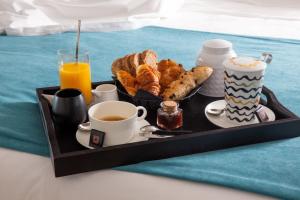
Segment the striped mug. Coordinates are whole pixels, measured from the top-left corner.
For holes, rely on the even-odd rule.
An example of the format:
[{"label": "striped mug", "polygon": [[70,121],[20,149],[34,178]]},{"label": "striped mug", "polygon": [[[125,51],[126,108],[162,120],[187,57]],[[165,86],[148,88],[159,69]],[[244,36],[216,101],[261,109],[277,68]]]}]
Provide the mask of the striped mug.
[{"label": "striped mug", "polygon": [[266,63],[255,58],[249,57],[237,57],[228,59],[223,63],[225,70],[224,72],[225,96],[226,105],[225,110],[226,117],[230,120],[232,120],[239,123],[248,122],[254,119],[256,109],[260,101],[260,96],[263,84],[263,80],[266,67]]}]

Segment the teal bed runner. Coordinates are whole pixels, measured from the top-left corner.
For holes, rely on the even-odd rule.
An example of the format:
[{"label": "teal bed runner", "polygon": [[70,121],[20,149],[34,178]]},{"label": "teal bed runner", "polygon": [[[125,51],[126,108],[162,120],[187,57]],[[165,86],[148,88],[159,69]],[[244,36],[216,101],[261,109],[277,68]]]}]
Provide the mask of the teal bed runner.
[{"label": "teal bed runner", "polygon": [[[93,81],[109,80],[111,76],[110,66],[113,60],[128,53],[151,49],[155,50],[158,54],[160,59],[165,58],[172,58],[181,63],[188,69],[194,66],[197,54],[203,43],[206,39],[220,38],[228,40],[234,44],[234,48],[238,55],[245,55],[258,57],[262,52],[271,52],[274,58],[273,62],[267,69],[265,80],[265,85],[272,89],[280,101],[296,114],[300,115],[300,41],[294,40],[251,37],[172,29],[153,27],[148,27],[137,30],[107,33],[82,33],[81,40],[81,47],[90,51]],[[70,49],[74,48],[76,33],[64,33],[53,35],[26,37],[0,36],[0,146],[26,152],[42,155],[49,156],[49,151],[47,141],[45,137],[35,93],[35,88],[58,85],[58,67],[56,51],[60,49]],[[264,194],[286,199],[300,199],[300,137],[291,139],[204,153],[148,162],[116,168],[121,170],[166,176],[198,182],[206,182]]]}]

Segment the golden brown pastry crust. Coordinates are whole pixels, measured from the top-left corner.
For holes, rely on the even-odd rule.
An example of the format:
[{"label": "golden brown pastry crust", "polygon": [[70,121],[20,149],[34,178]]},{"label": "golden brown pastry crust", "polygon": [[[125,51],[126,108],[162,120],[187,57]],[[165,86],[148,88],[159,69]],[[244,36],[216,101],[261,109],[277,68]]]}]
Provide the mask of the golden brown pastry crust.
[{"label": "golden brown pastry crust", "polygon": [[175,81],[172,82],[165,90],[162,94],[163,99],[166,100],[180,100],[188,94],[192,89],[196,87],[196,83],[195,82],[193,76],[191,72],[185,72],[181,74],[179,79]]},{"label": "golden brown pastry crust", "polygon": [[197,85],[199,85],[203,83],[205,81],[212,75],[213,71],[214,70],[210,67],[204,66],[198,66],[191,69],[192,74],[193,72],[193,77]]},{"label": "golden brown pastry crust", "polygon": [[115,77],[117,75],[117,71],[122,70],[121,65],[122,67],[122,59],[120,58],[118,59],[116,59],[112,64],[112,69],[111,67],[112,73]]},{"label": "golden brown pastry crust", "polygon": [[137,72],[136,79],[138,85],[138,89],[142,89],[151,93],[154,95],[158,96],[160,92],[160,87],[159,83],[160,75],[159,71],[146,64],[142,65],[141,65],[137,68]]},{"label": "golden brown pastry crust", "polygon": [[116,59],[112,64],[112,72],[115,77],[118,70],[122,70],[126,71],[132,75],[132,76],[136,76],[136,70],[139,65],[146,64],[152,67],[153,68],[157,69],[157,54],[152,50],[146,50],[141,53],[137,53],[126,55],[124,57]]},{"label": "golden brown pastry crust", "polygon": [[136,79],[131,74],[126,71],[122,70],[118,70],[120,71],[117,71],[117,78],[120,82],[127,92],[129,94],[133,96],[135,96],[135,95],[137,91]]},{"label": "golden brown pastry crust", "polygon": [[160,83],[162,92],[174,81],[178,79],[181,73],[186,72],[181,64],[177,64],[175,61],[168,59],[166,60],[161,60],[158,64],[158,70],[160,71],[161,75]]},{"label": "golden brown pastry crust", "polygon": [[136,76],[136,70],[139,65],[139,53],[135,53],[131,55],[130,54],[129,60],[131,67],[131,74],[134,76]]},{"label": "golden brown pastry crust", "polygon": [[161,61],[157,64],[157,54],[152,50],[147,49],[141,53],[129,54],[121,58],[115,60],[112,64],[112,72],[122,84],[128,93],[133,96],[135,95],[138,89],[142,89],[151,93],[156,96],[161,95],[166,100],[179,100],[183,98],[193,89],[205,81],[212,73],[212,69],[208,67],[194,67],[190,72],[186,72],[181,64],[178,64],[174,61],[169,59]]},{"label": "golden brown pastry crust", "polygon": [[150,50],[147,50],[143,51],[140,55],[140,63],[138,64],[146,64],[150,66],[155,69],[157,69],[157,56],[156,52],[153,52],[155,51],[148,49]]},{"label": "golden brown pastry crust", "polygon": [[171,83],[165,90],[162,95],[163,99],[166,100],[180,100],[186,96],[189,93],[197,86],[201,84],[210,77],[213,71],[213,69],[209,67],[203,66],[198,66],[193,68],[189,71],[181,74],[179,79]]},{"label": "golden brown pastry crust", "polygon": [[123,60],[123,62],[124,70],[128,72],[132,75],[131,69],[131,65],[129,61],[129,56],[131,55],[127,55],[125,56],[124,56],[122,60]]}]

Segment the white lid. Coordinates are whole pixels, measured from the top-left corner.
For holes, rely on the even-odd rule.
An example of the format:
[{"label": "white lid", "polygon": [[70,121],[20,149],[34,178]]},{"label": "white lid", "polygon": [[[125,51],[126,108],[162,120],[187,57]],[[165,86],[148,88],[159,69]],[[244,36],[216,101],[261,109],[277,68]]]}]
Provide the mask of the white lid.
[{"label": "white lid", "polygon": [[266,63],[255,58],[251,57],[234,57],[236,58],[232,58],[228,59],[223,63],[225,68],[231,69],[237,71],[261,71],[265,69],[266,67]]},{"label": "white lid", "polygon": [[224,54],[228,52],[232,49],[232,43],[226,40],[220,39],[211,39],[213,40],[208,40],[204,42],[203,47],[203,51],[205,51],[212,54]]}]

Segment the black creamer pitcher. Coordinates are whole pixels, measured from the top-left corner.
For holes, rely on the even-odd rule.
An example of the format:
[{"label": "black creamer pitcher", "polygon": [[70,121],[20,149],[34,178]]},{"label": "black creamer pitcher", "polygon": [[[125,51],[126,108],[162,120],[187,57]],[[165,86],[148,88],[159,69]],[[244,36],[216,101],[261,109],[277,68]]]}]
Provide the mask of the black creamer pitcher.
[{"label": "black creamer pitcher", "polygon": [[86,121],[87,119],[87,107],[83,96],[80,90],[74,89],[63,89],[56,92],[52,100],[52,105],[53,117],[54,121],[57,125],[70,126],[70,125],[75,126]]}]

